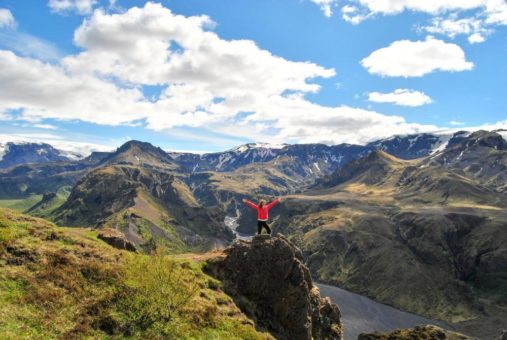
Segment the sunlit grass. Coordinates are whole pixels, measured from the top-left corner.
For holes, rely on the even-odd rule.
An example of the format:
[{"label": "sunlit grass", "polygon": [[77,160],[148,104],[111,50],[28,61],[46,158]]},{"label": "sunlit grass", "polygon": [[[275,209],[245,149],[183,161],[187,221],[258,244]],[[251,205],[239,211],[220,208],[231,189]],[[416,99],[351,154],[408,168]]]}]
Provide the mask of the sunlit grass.
[{"label": "sunlit grass", "polygon": [[240,311],[231,298],[222,291],[220,282],[203,273],[201,264],[189,258],[168,256],[166,249],[158,249],[152,256],[117,250],[96,239],[97,231],[90,229],[57,227],[43,220],[19,214],[10,210],[0,209],[0,318],[0,339],[29,338],[51,339],[56,338],[115,338],[216,339],[267,339],[272,337],[268,334],[258,332],[251,321]]}]

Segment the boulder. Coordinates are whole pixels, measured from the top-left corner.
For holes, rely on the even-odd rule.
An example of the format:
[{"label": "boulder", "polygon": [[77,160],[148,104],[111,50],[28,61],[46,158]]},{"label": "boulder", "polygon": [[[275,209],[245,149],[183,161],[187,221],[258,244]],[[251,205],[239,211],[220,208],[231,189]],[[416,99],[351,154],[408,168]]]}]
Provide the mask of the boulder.
[{"label": "boulder", "polygon": [[104,241],[113,247],[118,249],[131,251],[135,252],[136,248],[134,244],[126,238],[124,234],[118,230],[112,229],[107,228],[100,231],[98,235],[98,238]]},{"label": "boulder", "polygon": [[265,329],[272,333],[277,339],[303,340],[308,339],[343,339],[343,332],[339,308],[328,299],[321,298],[317,287],[313,285],[309,270],[303,263],[303,259],[301,251],[282,235],[278,234],[275,238],[268,235],[257,235],[250,241],[239,240],[225,250],[223,256],[213,258],[208,261],[205,268],[209,274],[223,281],[225,291],[233,297],[238,305],[244,312],[255,320],[257,326]]}]

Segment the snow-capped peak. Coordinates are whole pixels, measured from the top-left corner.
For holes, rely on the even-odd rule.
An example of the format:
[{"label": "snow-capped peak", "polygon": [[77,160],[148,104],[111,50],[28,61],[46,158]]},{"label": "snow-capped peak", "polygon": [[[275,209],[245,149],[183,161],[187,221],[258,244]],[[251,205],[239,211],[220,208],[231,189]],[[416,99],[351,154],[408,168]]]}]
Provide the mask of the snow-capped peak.
[{"label": "snow-capped peak", "polygon": [[499,130],[494,131],[503,137],[502,138],[506,141],[507,141],[507,130],[503,129]]},{"label": "snow-capped peak", "polygon": [[0,143],[0,162],[3,158],[3,157],[8,150],[8,145],[3,143]]},{"label": "snow-capped peak", "polygon": [[68,141],[51,136],[45,136],[3,135],[0,134],[0,161],[2,160],[4,155],[8,152],[8,147],[9,143],[18,145],[29,144],[37,144],[41,146],[41,154],[45,150],[42,144],[48,144],[57,149],[61,156],[74,160],[78,160],[86,157],[95,151],[113,151],[112,147],[96,144],[81,142]]},{"label": "snow-capped peak", "polygon": [[249,143],[236,147],[229,150],[230,152],[239,153],[243,153],[251,150],[260,149],[281,149],[287,146],[289,144],[264,143]]}]

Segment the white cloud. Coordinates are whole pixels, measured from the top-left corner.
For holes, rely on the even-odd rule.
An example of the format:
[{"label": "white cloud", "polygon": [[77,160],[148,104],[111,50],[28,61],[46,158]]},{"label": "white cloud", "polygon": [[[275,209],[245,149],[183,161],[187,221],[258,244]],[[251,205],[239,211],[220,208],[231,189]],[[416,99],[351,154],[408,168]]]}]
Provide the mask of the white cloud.
[{"label": "white cloud", "polygon": [[474,33],[468,37],[468,41],[472,44],[479,43],[481,43],[485,41],[485,37],[480,33]]},{"label": "white cloud", "polygon": [[354,25],[356,25],[362,22],[370,17],[372,15],[365,13],[360,13],[358,8],[354,6],[349,5],[345,5],[341,10],[342,14],[342,18],[346,21]]},{"label": "white cloud", "polygon": [[339,1],[335,0],[309,0],[311,1],[319,6],[322,11],[326,17],[331,17],[332,13],[332,7]]},{"label": "white cloud", "polygon": [[[0,111],[17,110],[21,119],[40,124],[44,119],[65,120],[77,120],[106,125],[143,124],[149,129],[160,130],[187,127],[206,129],[215,133],[258,140],[269,134],[271,142],[323,142],[334,143],[347,142],[362,143],[396,133],[411,133],[435,130],[434,126],[407,123],[404,118],[346,106],[328,107],[310,102],[305,96],[320,90],[314,78],[329,78],[335,75],[335,70],[309,62],[294,62],[274,55],[249,40],[224,40],[210,30],[214,23],[206,16],[187,17],[173,13],[159,4],[148,3],[142,8],[132,8],[120,14],[109,14],[97,9],[74,33],[75,43],[83,50],[79,54],[66,56],[60,63],[49,64],[29,57],[21,57],[9,51],[0,51]],[[429,48],[416,62],[421,63],[430,56],[441,59],[449,54],[449,45],[437,41],[436,52]],[[145,85],[159,85],[162,93],[154,98],[146,98],[142,90]],[[450,68],[441,63],[435,66],[433,61],[430,70]],[[450,58],[449,62],[456,68],[456,58]],[[377,50],[368,59],[375,61]],[[445,50],[437,54],[441,43]]]},{"label": "white cloud", "polygon": [[428,33],[445,35],[451,38],[454,38],[458,35],[469,35],[468,39],[470,43],[479,43],[485,41],[485,36],[490,34],[493,30],[485,28],[484,21],[479,18],[473,17],[459,19],[455,14],[445,17],[437,17],[432,19],[430,25],[421,28]]},{"label": "white cloud", "polygon": [[53,130],[57,130],[57,127],[53,125],[49,124],[43,124],[37,123],[32,125],[34,128],[43,129]]},{"label": "white cloud", "polygon": [[390,14],[397,14],[407,10],[435,14],[455,10],[470,10],[484,5],[487,0],[357,0],[358,3],[373,13]]},{"label": "white cloud", "polygon": [[[408,11],[424,13],[434,17],[430,20],[430,24],[424,27],[424,30],[436,34],[440,34],[447,35],[451,37],[461,34],[467,34],[471,43],[482,42],[487,34],[492,32],[492,27],[500,25],[507,25],[507,2],[504,0],[352,0],[352,5],[348,4],[342,7],[342,16],[344,20],[353,24],[357,24],[369,18],[379,15],[396,15]],[[467,17],[460,19],[456,19],[461,13]]]},{"label": "white cloud", "polygon": [[133,88],[119,88],[112,83],[89,75],[70,76],[60,67],[48,64],[29,58],[19,57],[9,51],[0,51],[0,80],[0,111],[7,109],[22,109],[23,118],[29,120],[44,118],[52,118],[64,120],[80,119],[86,121],[112,125],[130,122],[145,117],[141,112],[147,109],[143,96],[140,90]]},{"label": "white cloud", "polygon": [[13,28],[16,26],[16,22],[12,14],[9,9],[0,8],[0,29],[5,28]]},{"label": "white cloud", "polygon": [[12,30],[8,32],[0,32],[0,49],[3,48],[11,50],[23,56],[28,56],[47,61],[56,61],[64,54],[52,43],[26,33],[19,32],[16,30]]},{"label": "white cloud", "polygon": [[470,70],[474,67],[473,63],[466,60],[464,51],[457,45],[452,43],[448,43],[428,36],[425,41],[414,41],[404,40],[396,41],[387,47],[374,51],[367,57],[361,61],[362,66],[366,68],[369,73],[389,77],[420,77],[436,71],[449,71],[453,72]]},{"label": "white cloud", "polygon": [[17,24],[10,10],[6,9],[0,8],[0,49],[8,49],[16,52],[22,55],[35,57],[44,60],[57,60],[61,55],[60,51],[52,44],[44,40],[25,33],[19,32],[17,29]]},{"label": "white cloud", "polygon": [[98,1],[96,0],[49,0],[48,5],[53,12],[60,13],[75,12],[79,14],[86,14],[91,13],[94,6]]},{"label": "white cloud", "polygon": [[373,102],[384,103],[389,103],[402,106],[406,106],[415,107],[424,105],[432,103],[432,99],[424,93],[418,91],[407,89],[397,89],[393,92],[389,93],[372,92],[368,94],[368,100]]},{"label": "white cloud", "polygon": [[460,121],[450,121],[449,124],[453,126],[461,126],[465,125],[465,123]]}]

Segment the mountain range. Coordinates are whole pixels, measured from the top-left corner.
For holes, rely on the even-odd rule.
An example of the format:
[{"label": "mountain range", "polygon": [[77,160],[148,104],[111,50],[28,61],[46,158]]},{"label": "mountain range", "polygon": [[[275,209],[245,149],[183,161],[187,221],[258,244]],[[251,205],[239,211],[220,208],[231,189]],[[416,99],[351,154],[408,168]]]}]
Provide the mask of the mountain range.
[{"label": "mountain range", "polygon": [[[0,163],[0,204],[50,219],[59,225],[119,230],[140,251],[149,252],[162,245],[172,252],[204,251],[229,244],[238,232],[254,234],[255,217],[240,200],[245,197],[256,199],[284,195],[284,202],[271,212],[275,233],[282,233],[302,250],[303,259],[316,280],[336,285],[404,310],[452,323],[461,331],[481,337],[495,336],[500,332],[499,320],[507,323],[507,144],[504,131],[461,131],[448,135],[421,134],[395,137],[373,142],[363,146],[346,144],[331,146],[320,144],[285,145],[247,144],[224,152],[201,154],[167,152],[148,143],[131,140],[112,152],[96,152],[78,159],[69,157],[50,146],[8,144]],[[237,219],[238,227],[233,231],[224,223],[226,216]]]}]

